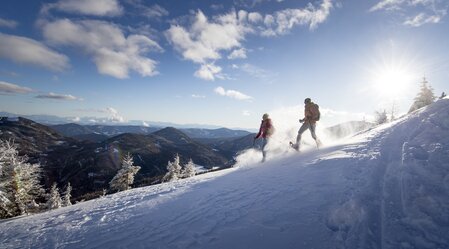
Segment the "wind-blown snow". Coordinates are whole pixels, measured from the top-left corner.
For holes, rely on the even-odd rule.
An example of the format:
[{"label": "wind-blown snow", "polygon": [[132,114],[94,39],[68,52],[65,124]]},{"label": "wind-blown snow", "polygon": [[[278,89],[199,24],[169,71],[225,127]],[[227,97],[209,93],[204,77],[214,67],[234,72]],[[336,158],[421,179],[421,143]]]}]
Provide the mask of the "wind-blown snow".
[{"label": "wind-blown snow", "polygon": [[40,214],[7,220],[0,223],[0,246],[4,248],[346,248],[449,248],[449,100],[443,99],[428,107],[398,121],[372,129],[340,144],[326,147],[320,150],[308,150],[301,154],[289,153],[280,153],[264,163],[257,163],[261,158],[260,152],[245,153],[245,158],[240,158],[240,166],[226,170],[205,174],[176,182],[136,189]]}]

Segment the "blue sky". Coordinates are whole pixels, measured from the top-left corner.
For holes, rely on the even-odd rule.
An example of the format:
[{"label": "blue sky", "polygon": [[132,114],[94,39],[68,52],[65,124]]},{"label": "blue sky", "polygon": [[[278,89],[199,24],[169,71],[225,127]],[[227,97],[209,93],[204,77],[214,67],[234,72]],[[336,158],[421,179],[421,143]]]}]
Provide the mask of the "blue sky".
[{"label": "blue sky", "polygon": [[394,105],[399,114],[407,111],[425,75],[437,95],[449,88],[449,49],[448,0],[383,0],[369,1],[349,0],[345,1],[253,0],[214,1],[74,0],[44,1],[6,0],[0,4],[0,110],[21,114],[47,114],[73,118],[90,117],[92,122],[104,119],[118,123],[126,123],[132,120],[161,121],[183,124],[205,124],[229,127],[257,128],[263,113],[272,113],[278,118],[277,122],[301,118],[304,98],[309,97],[321,106],[323,117],[322,124],[326,126],[349,120],[369,119],[376,110],[389,109]]}]

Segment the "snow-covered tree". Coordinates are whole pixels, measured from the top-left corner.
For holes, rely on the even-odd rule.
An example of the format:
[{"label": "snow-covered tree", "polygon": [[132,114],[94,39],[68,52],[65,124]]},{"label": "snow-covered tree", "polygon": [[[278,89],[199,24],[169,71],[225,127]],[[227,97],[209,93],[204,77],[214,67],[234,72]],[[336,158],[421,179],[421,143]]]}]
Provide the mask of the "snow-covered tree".
[{"label": "snow-covered tree", "polygon": [[71,194],[72,188],[70,182],[69,182],[66,187],[66,192],[65,190],[64,195],[62,201],[63,206],[71,206],[72,204],[70,198],[71,200]]},{"label": "snow-covered tree", "polygon": [[375,123],[378,124],[382,124],[387,122],[388,120],[388,119],[387,115],[386,110],[382,110],[384,111],[376,111],[375,114]]},{"label": "snow-covered tree", "polygon": [[20,161],[15,168],[15,179],[14,181],[16,185],[16,202],[20,210],[21,214],[27,213],[31,210],[35,209],[38,207],[35,201],[37,197],[41,196],[44,192],[43,188],[41,187],[39,177],[40,179],[41,169],[39,165],[26,163],[24,161]]},{"label": "snow-covered tree", "polygon": [[425,78],[423,78],[423,80],[421,84],[420,91],[416,97],[415,96],[414,102],[410,108],[409,113],[419,109],[433,103],[434,102],[436,98],[433,92],[433,88],[430,86]]},{"label": "snow-covered tree", "polygon": [[188,163],[185,165],[184,166],[182,172],[182,176],[185,178],[191,177],[196,175],[196,171],[195,164],[194,164],[192,159],[190,159]]},{"label": "snow-covered tree", "polygon": [[57,183],[53,183],[53,184],[50,191],[49,197],[47,203],[47,208],[50,209],[55,209],[59,208],[63,206],[63,202],[62,200],[59,191],[59,189],[56,184]]},{"label": "snow-covered tree", "polygon": [[27,163],[27,157],[18,155],[17,149],[13,142],[0,140],[0,217],[2,218],[15,216],[28,213],[37,207],[35,200],[44,193],[44,191],[39,180],[41,172],[41,168],[39,164],[33,164]]},{"label": "snow-covered tree", "polygon": [[142,167],[138,166],[134,166],[133,157],[129,154],[128,154],[123,158],[122,163],[122,167],[117,173],[114,177],[109,183],[111,190],[119,192],[120,191],[122,191],[130,189],[130,185],[132,185],[134,181],[134,177],[140,169]]},{"label": "snow-covered tree", "polygon": [[178,154],[176,154],[173,162],[169,161],[167,165],[167,169],[168,171],[162,180],[163,182],[172,181],[178,180],[180,178],[181,170],[180,159]]}]

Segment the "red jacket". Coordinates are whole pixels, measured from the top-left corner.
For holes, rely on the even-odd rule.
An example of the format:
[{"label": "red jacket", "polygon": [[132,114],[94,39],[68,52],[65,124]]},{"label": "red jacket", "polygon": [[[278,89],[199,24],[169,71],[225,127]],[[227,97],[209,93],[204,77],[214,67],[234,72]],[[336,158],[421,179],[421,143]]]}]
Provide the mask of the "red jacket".
[{"label": "red jacket", "polygon": [[259,131],[255,138],[257,139],[258,138],[261,136],[262,138],[266,138],[270,137],[273,133],[274,132],[274,128],[272,124],[272,122],[270,118],[269,118],[265,120],[262,120]]}]

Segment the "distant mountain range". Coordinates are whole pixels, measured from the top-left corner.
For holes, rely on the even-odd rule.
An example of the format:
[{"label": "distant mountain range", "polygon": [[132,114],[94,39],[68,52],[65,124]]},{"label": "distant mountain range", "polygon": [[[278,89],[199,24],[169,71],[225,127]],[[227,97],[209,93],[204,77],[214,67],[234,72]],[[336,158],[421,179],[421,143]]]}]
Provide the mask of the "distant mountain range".
[{"label": "distant mountain range", "polygon": [[[83,125],[72,123],[67,124],[51,125],[50,127],[56,130],[66,136],[78,139],[83,139],[96,142],[103,141],[110,137],[125,133],[131,133],[148,135],[164,128],[160,127],[152,127],[125,125]],[[186,129],[179,129],[184,133],[191,138],[208,138],[212,139],[221,138],[232,138],[244,136],[250,134],[248,131],[240,130],[233,130],[225,128],[213,129],[188,128]]]},{"label": "distant mountain range", "polygon": [[23,117],[45,125],[56,125],[61,124],[74,123],[84,125],[103,125],[114,126],[118,125],[121,126],[125,125],[132,126],[155,127],[163,128],[164,127],[171,127],[187,129],[188,128],[216,129],[222,128],[222,127],[213,125],[195,124],[179,124],[167,122],[158,122],[142,120],[130,120],[123,123],[118,122],[106,117],[61,117],[53,115],[24,115],[0,111],[0,117]]}]

